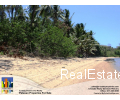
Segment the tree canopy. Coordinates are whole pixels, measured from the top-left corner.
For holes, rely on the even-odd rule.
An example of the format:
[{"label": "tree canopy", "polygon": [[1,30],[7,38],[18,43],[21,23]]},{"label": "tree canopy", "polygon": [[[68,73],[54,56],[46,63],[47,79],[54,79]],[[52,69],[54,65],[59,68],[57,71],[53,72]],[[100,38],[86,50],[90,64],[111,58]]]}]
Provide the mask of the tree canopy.
[{"label": "tree canopy", "polygon": [[13,56],[14,55],[22,55],[22,56],[31,54],[35,56],[46,57],[58,56],[61,57],[72,57],[76,56],[80,57],[99,56],[120,56],[120,47],[114,49],[110,47],[101,46],[93,37],[94,33],[92,30],[88,31],[85,30],[85,24],[81,23],[77,23],[77,24],[73,26],[72,20],[71,20],[74,14],[74,12],[71,17],[70,15],[70,11],[67,9],[62,10],[59,5],[30,5],[23,9],[22,5],[0,5],[0,54],[5,54]]}]

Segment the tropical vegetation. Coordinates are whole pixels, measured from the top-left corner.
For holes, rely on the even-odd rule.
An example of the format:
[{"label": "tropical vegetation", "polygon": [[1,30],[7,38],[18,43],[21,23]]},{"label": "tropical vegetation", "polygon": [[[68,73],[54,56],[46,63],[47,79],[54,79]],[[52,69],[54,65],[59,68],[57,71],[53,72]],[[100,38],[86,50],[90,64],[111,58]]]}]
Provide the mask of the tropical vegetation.
[{"label": "tropical vegetation", "polygon": [[85,24],[81,23],[77,23],[75,26],[72,22],[72,18],[74,14],[74,12],[71,17],[70,15],[70,11],[66,9],[62,10],[59,5],[31,5],[27,6],[24,10],[22,5],[0,5],[0,54],[6,54],[9,56],[21,56],[30,55],[42,57],[76,57],[74,56],[80,57],[84,57],[109,56],[120,56],[120,47],[119,47],[115,49],[111,47],[107,46],[103,46],[99,44],[97,40],[93,37],[94,33],[92,30],[88,31],[85,30]]}]

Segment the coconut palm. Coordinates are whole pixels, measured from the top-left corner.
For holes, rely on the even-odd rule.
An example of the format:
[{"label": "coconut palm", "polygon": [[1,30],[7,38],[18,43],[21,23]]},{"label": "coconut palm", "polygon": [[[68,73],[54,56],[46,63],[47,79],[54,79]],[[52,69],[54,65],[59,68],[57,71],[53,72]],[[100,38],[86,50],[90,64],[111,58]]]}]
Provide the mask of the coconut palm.
[{"label": "coconut palm", "polygon": [[65,9],[64,15],[65,17],[64,22],[67,26],[68,27],[67,32],[67,37],[70,37],[70,34],[73,34],[74,30],[72,27],[73,27],[72,20],[71,22],[72,17],[74,14],[73,12],[73,14],[70,19],[69,16],[70,18],[70,14],[69,10]]},{"label": "coconut palm", "polygon": [[78,54],[82,54],[84,58],[85,57],[88,57],[90,53],[91,54],[95,54],[94,53],[93,51],[97,51],[96,50],[95,46],[98,45],[98,44],[93,37],[93,32],[92,31],[88,32],[87,33],[85,29],[84,31],[85,26],[82,22],[81,24],[77,24],[74,29],[75,30],[74,39],[75,44],[78,45]]},{"label": "coconut palm", "polygon": [[29,5],[28,10],[29,19],[30,19],[31,26],[35,26],[34,25],[37,15],[37,11],[36,11],[39,7],[39,5]]},{"label": "coconut palm", "polygon": [[52,8],[51,17],[53,20],[54,25],[56,25],[56,24],[58,20],[61,21],[65,21],[67,17],[65,17],[64,9],[63,12],[60,7],[61,6],[55,5],[53,5]]},{"label": "coconut palm", "polygon": [[54,20],[54,26],[56,24],[58,19],[59,19],[60,15],[60,7],[57,5],[53,5],[52,14],[53,22]]},{"label": "coconut palm", "polygon": [[7,5],[6,8],[6,10],[8,14],[8,15],[10,19],[10,5]]},{"label": "coconut palm", "polygon": [[17,10],[17,16],[18,20],[24,20],[24,22],[26,18],[27,18],[24,10],[22,6],[20,5]]},{"label": "coconut palm", "polygon": [[91,34],[90,32],[87,32],[81,36],[83,38],[80,38],[79,42],[80,40],[80,45],[79,43],[80,47],[80,48],[82,52],[84,57],[88,57],[90,53],[91,54],[94,54],[93,50],[94,51],[98,50],[94,47],[97,45],[99,45],[95,40]]},{"label": "coconut palm", "polygon": [[85,34],[85,30],[84,29],[85,25],[82,23],[78,24],[77,23],[75,27],[76,37],[79,38],[80,36]]},{"label": "coconut palm", "polygon": [[61,11],[60,6],[56,5],[42,5],[35,11],[39,11],[38,12],[37,16],[42,18],[43,20],[42,25],[44,25],[47,19],[51,19],[49,20],[53,21],[53,24],[56,25],[57,21],[61,19],[64,20],[65,20],[65,17],[62,15],[64,14],[62,10]]},{"label": "coconut palm", "polygon": [[45,24],[46,20],[46,19],[50,18],[51,14],[51,12],[52,6],[50,5],[41,5],[40,7],[36,9],[37,13],[37,17],[39,18],[40,17],[43,19],[42,24],[43,26]]},{"label": "coconut palm", "polygon": [[5,5],[0,5],[0,21],[3,21],[6,16],[5,9]]},{"label": "coconut palm", "polygon": [[22,5],[7,5],[5,8],[5,9],[7,12],[11,21],[13,18],[15,20],[17,18],[19,18],[17,17],[22,15],[21,12],[23,12],[23,8]]},{"label": "coconut palm", "polygon": [[9,15],[10,19],[13,19],[14,17],[14,12],[16,5],[8,5],[7,4],[6,9]]}]

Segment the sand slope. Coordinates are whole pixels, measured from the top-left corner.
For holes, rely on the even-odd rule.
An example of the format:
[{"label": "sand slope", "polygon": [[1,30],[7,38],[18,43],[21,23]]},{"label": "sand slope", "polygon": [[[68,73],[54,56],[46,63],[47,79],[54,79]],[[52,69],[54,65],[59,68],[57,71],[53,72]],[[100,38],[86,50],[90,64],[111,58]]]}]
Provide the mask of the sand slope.
[{"label": "sand slope", "polygon": [[[83,78],[84,76],[84,71],[88,69],[95,69],[95,73],[99,71],[105,70],[105,72],[114,72],[115,70],[112,64],[109,63],[103,60],[107,59],[107,57],[90,58],[84,59],[85,58],[80,58],[64,59],[53,59],[45,60],[37,58],[34,58],[26,57],[27,60],[25,60],[17,58],[12,58],[4,56],[1,56],[0,59],[0,75],[11,75],[20,76],[25,78],[30,79],[30,80],[35,82],[41,86],[48,89],[52,89],[54,88],[66,86],[79,83],[88,81],[92,81],[93,80],[83,79],[85,78],[81,79],[74,78],[76,79],[70,79],[70,74],[67,75],[68,79],[67,80],[64,76],[62,80],[61,77],[61,69],[64,69],[62,68],[63,66],[65,70],[66,69],[70,72],[75,72],[73,73],[82,72],[83,74]],[[96,77],[96,75],[92,76],[91,74],[91,77]],[[105,76],[106,78],[106,75]],[[114,79],[114,76],[113,77]]]}]

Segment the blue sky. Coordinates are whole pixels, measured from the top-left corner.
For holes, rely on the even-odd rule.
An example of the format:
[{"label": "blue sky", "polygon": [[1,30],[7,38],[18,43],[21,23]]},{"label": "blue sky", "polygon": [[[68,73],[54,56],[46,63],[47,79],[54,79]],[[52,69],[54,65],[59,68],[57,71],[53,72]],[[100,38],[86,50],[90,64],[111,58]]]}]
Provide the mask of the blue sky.
[{"label": "blue sky", "polygon": [[[95,33],[94,38],[102,45],[108,45],[108,44],[115,48],[117,46],[119,46],[120,40],[120,5],[60,5],[61,9],[68,9],[70,11],[70,15],[71,17],[74,12],[75,12],[75,13],[72,18],[72,22],[75,23],[74,25],[78,23],[81,23],[86,24],[85,29],[85,30],[89,31],[91,30]],[[25,5],[22,7],[24,8],[27,6]]]}]

